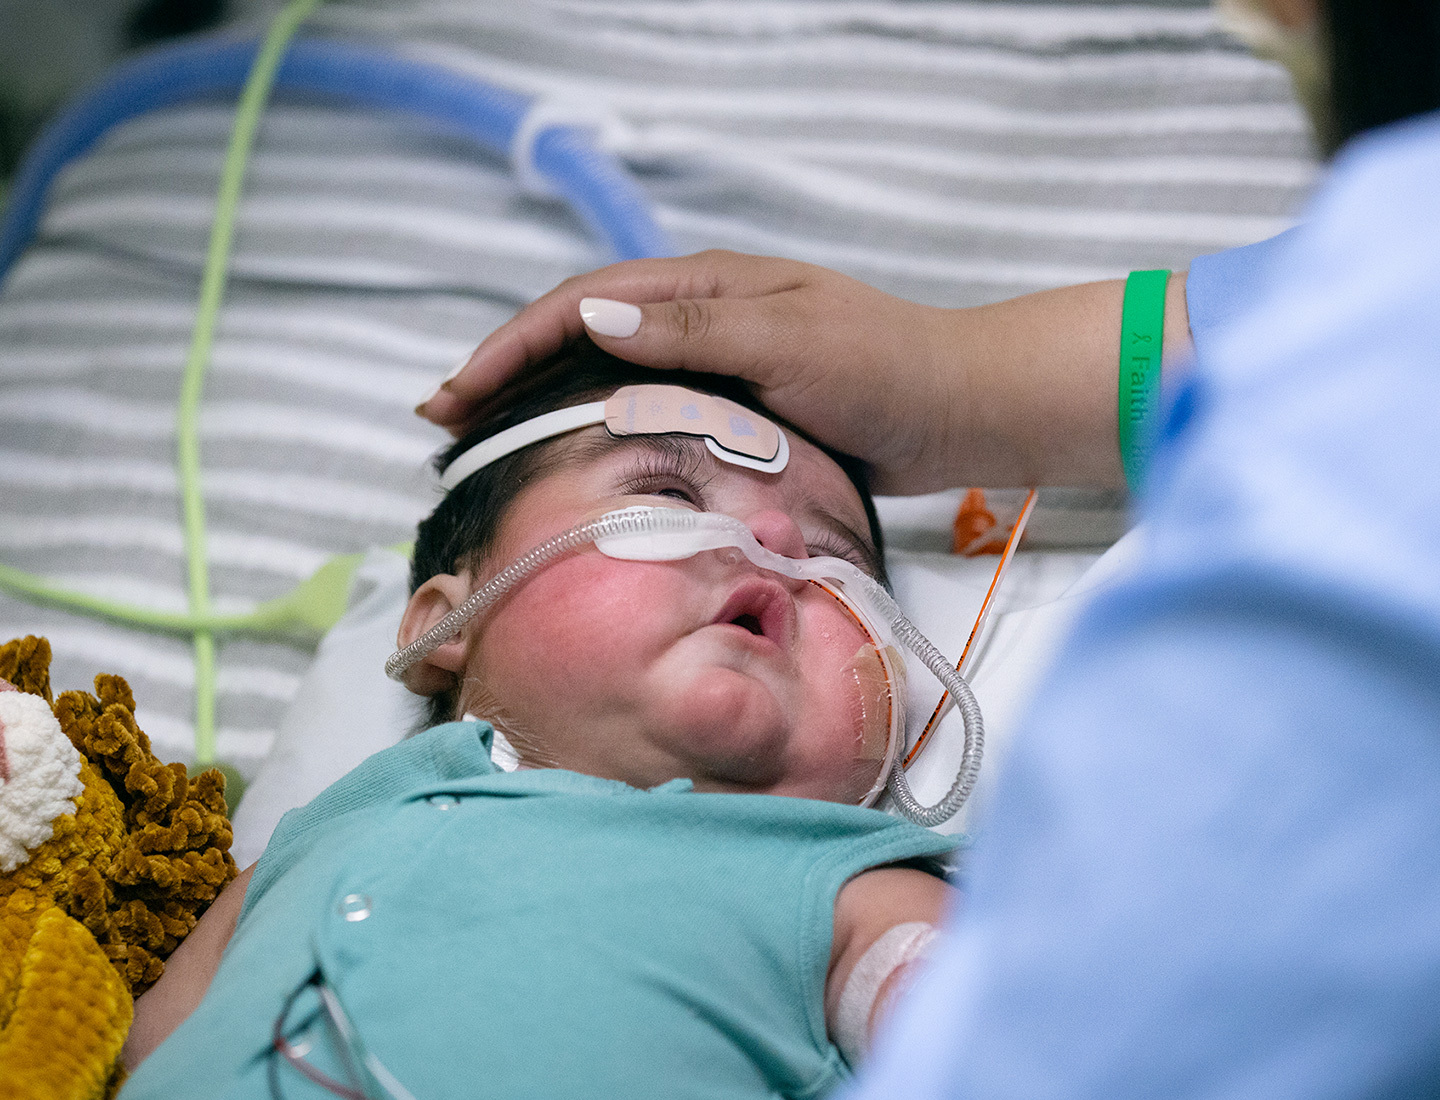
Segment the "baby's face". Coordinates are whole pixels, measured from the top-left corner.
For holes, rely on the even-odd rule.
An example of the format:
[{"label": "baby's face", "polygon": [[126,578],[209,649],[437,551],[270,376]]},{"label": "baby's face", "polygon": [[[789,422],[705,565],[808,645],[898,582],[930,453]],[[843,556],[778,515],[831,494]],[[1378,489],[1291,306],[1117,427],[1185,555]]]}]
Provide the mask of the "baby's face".
[{"label": "baby's face", "polygon": [[[591,547],[548,567],[521,585],[466,638],[462,706],[480,716],[496,715],[528,764],[563,767],[644,787],[687,776],[701,789],[762,792],[849,802],[862,798],[876,778],[885,746],[865,726],[851,669],[867,638],[847,611],[818,585],[790,580],[714,550],[675,563],[612,560]],[[506,515],[495,550],[472,589],[529,549],[605,511],[641,504],[720,512],[745,522],[763,546],[786,557],[842,556],[874,575],[879,565],[861,498],[842,470],[817,448],[792,436],[790,464],[779,475],[753,471],[718,461],[700,441],[683,436],[612,438],[596,427],[566,438],[563,466],[520,493]]]}]

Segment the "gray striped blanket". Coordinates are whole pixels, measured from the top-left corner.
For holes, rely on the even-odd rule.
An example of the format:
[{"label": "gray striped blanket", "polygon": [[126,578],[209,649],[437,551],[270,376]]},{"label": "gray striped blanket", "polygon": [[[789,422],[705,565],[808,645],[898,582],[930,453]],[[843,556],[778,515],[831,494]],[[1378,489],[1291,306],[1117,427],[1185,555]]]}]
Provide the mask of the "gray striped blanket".
[{"label": "gray striped blanket", "polygon": [[[967,305],[1149,266],[1184,267],[1193,256],[1260,239],[1286,228],[1316,169],[1282,72],[1243,54],[1203,7],[875,0],[386,0],[334,0],[313,19],[309,33],[379,44],[547,100],[591,125],[653,195],[660,222],[686,250],[716,247],[783,254],[836,267],[891,291],[935,304]],[[266,114],[240,214],[237,249],[200,422],[216,607],[241,611],[289,589],[332,554],[405,541],[437,497],[423,465],[444,438],[410,412],[455,361],[525,300],[608,258],[563,204],[523,191],[506,162],[412,118],[281,98]],[[0,561],[81,591],[177,611],[187,606],[172,423],[232,104],[218,100],[169,110],[128,122],[59,179],[38,237],[0,292]],[[0,639],[31,631],[52,638],[57,684],[83,687],[98,670],[127,675],[140,699],[140,719],[163,755],[185,759],[192,738],[193,670],[189,644],[0,595]],[[303,646],[240,637],[221,644],[218,687],[220,755],[253,774],[311,656]],[[254,33],[277,4],[248,5],[242,29]]]}]

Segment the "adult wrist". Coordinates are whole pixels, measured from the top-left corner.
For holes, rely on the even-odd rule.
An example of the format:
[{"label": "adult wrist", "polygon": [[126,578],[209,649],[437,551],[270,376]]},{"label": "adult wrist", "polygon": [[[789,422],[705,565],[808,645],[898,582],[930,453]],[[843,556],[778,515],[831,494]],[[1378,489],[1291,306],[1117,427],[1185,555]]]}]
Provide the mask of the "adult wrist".
[{"label": "adult wrist", "polygon": [[1127,484],[1132,493],[1139,491],[1144,482],[1158,425],[1169,270],[1141,270],[1131,272],[1126,281],[1122,306],[1117,405],[1117,425],[1118,443]]}]

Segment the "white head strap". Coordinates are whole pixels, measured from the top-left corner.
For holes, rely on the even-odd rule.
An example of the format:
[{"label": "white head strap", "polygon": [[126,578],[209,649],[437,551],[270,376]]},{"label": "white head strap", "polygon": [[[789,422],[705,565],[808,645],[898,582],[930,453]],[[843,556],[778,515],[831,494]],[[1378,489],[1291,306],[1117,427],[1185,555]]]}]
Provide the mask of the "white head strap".
[{"label": "white head strap", "polygon": [[449,492],[473,473],[526,446],[586,427],[604,424],[611,436],[682,434],[703,437],[709,451],[724,462],[769,473],[779,473],[788,464],[789,448],[785,433],[766,417],[727,399],[669,384],[639,384],[619,388],[607,399],[543,414],[504,430],[476,444],[456,458],[440,477],[441,486]]}]

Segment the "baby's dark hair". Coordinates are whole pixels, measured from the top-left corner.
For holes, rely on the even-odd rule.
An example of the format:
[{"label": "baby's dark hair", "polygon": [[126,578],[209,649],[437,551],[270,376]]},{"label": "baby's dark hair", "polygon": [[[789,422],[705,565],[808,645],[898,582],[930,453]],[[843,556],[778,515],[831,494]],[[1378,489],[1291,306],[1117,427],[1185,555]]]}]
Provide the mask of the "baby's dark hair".
[{"label": "baby's dark hair", "polygon": [[[478,425],[436,458],[435,467],[441,472],[478,442],[542,414],[605,397],[621,386],[656,382],[683,386],[724,397],[773,418],[741,382],[722,376],[679,371],[662,371],[628,364],[583,338],[499,390],[485,407],[491,412]],[[412,594],[433,575],[452,574],[481,563],[494,546],[507,509],[524,488],[554,471],[563,454],[557,438],[526,447],[490,464],[465,479],[441,501],[432,514],[418,525],[409,582]],[[877,556],[883,553],[882,535],[863,462],[823,447],[854,484],[864,506]],[[427,725],[452,720],[458,705],[458,691],[451,690],[430,697]],[[787,424],[787,431],[808,438]]]}]

